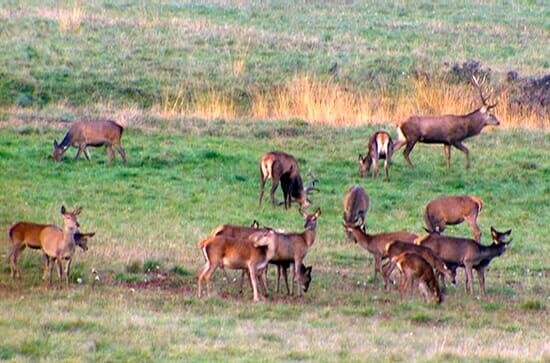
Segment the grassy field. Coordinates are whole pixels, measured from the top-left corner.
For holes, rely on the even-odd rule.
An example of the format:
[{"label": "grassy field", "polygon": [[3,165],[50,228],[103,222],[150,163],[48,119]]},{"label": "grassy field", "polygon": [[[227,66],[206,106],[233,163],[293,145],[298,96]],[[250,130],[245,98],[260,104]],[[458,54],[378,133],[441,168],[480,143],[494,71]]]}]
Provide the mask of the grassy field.
[{"label": "grassy field", "polygon": [[[392,182],[358,178],[356,155],[364,150],[371,127],[337,129],[311,125],[301,121],[247,122],[159,121],[148,127],[127,129],[122,140],[130,159],[126,167],[118,160],[110,165],[103,149],[92,150],[92,161],[72,162],[73,149],[62,163],[55,164],[50,156],[54,138],[62,138],[66,123],[22,122],[16,126],[5,120],[0,125],[0,228],[6,231],[15,220],[62,223],[59,213],[61,203],[70,208],[82,206],[81,231],[97,231],[87,253],[77,252],[72,279],[84,281],[66,290],[48,289],[41,280],[39,253],[26,251],[21,261],[23,280],[13,282],[3,261],[0,274],[0,359],[15,361],[55,360],[116,361],[196,360],[343,361],[417,360],[436,361],[544,361],[550,359],[549,314],[548,232],[550,184],[550,135],[525,131],[489,130],[467,143],[472,151],[473,169],[465,171],[463,156],[453,152],[453,169],[445,170],[442,147],[419,145],[410,155],[417,168],[407,168],[401,155],[397,155],[391,170]],[[492,262],[487,274],[488,299],[481,299],[476,279],[475,297],[465,295],[461,271],[458,288],[451,287],[443,305],[425,304],[417,294],[413,300],[401,302],[396,292],[387,293],[371,283],[373,261],[366,251],[346,240],[341,226],[342,200],[347,188],[356,182],[367,188],[372,203],[366,222],[371,232],[405,229],[422,233],[422,208],[429,200],[444,194],[476,194],[487,203],[479,219],[485,245],[489,240],[489,226],[513,230],[514,242],[506,254]],[[196,243],[220,223],[249,223],[256,218],[263,224],[291,231],[301,231],[303,222],[296,209],[287,211],[266,204],[258,208],[258,159],[264,151],[281,148],[296,155],[303,170],[312,169],[319,178],[320,192],[311,199],[323,212],[318,223],[318,238],[305,261],[314,266],[313,284],[304,298],[272,294],[266,303],[252,304],[249,290],[241,297],[234,282],[223,281],[219,272],[214,275],[215,298],[196,300],[196,270],[204,263]],[[0,258],[5,262],[8,249],[7,232],[0,234]],[[463,225],[449,229],[450,234],[470,236],[470,231]],[[92,267],[100,272],[101,281],[93,284]]]}]

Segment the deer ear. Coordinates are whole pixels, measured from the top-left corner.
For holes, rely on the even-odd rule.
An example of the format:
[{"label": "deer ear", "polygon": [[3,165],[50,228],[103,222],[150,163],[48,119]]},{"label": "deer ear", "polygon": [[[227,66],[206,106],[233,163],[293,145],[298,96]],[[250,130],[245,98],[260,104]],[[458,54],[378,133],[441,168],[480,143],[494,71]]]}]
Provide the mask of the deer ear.
[{"label": "deer ear", "polygon": [[73,212],[74,215],[77,216],[81,213],[82,209],[82,207],[80,207],[75,210]]},{"label": "deer ear", "polygon": [[259,224],[257,220],[253,220],[252,225],[251,223],[251,227],[257,229],[259,228]]},{"label": "deer ear", "polygon": [[491,236],[496,239],[497,237],[498,239],[498,233],[494,228],[492,225],[490,228],[491,232]]},{"label": "deer ear", "polygon": [[318,218],[322,213],[320,208],[319,207],[315,213],[315,217]]},{"label": "deer ear", "polygon": [[305,218],[308,216],[307,212],[305,212],[300,206],[299,211],[299,213]]},{"label": "deer ear", "polygon": [[507,230],[509,231],[504,232],[505,235],[510,235],[512,233],[512,229]]},{"label": "deer ear", "polygon": [[66,213],[66,209],[65,209],[64,205],[62,205],[61,210],[61,214],[65,214]]},{"label": "deer ear", "polygon": [[312,270],[312,266],[308,266],[310,267],[306,267],[305,272],[306,270],[306,274],[311,274]]},{"label": "deer ear", "polygon": [[54,143],[53,144],[54,148],[57,148],[58,147],[58,143],[56,139],[54,139]]},{"label": "deer ear", "polygon": [[363,161],[363,157],[362,154],[359,154],[359,158],[358,156],[359,161]]}]

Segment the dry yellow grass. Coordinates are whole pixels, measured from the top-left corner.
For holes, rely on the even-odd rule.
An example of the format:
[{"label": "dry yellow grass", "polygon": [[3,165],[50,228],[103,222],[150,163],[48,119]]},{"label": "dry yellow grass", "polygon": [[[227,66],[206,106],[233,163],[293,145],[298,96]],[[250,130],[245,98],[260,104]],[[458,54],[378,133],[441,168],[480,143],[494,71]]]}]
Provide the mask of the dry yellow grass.
[{"label": "dry yellow grass", "polygon": [[77,32],[80,30],[81,24],[85,16],[84,10],[78,5],[74,5],[72,9],[58,9],[57,17],[59,25],[60,30],[63,32]]}]

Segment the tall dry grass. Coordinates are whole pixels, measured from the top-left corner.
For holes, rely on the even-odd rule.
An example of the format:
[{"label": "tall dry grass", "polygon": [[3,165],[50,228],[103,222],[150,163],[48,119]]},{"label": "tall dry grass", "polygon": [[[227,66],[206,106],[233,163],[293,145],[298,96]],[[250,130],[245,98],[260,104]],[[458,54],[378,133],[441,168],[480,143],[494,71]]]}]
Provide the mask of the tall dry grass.
[{"label": "tall dry grass", "polygon": [[[334,126],[356,126],[368,124],[395,124],[414,114],[430,115],[445,114],[465,114],[481,106],[478,92],[469,84],[450,84],[443,79],[428,81],[424,79],[411,79],[410,86],[395,96],[390,96],[383,91],[378,94],[351,89],[330,79],[321,79],[307,75],[297,75],[281,86],[274,87],[270,90],[252,92],[252,101],[248,109],[239,109],[235,100],[229,95],[210,87],[205,90],[188,85],[181,85],[175,95],[167,88],[160,105],[154,109],[163,117],[188,116],[209,119],[223,118],[229,120],[245,117],[262,120],[300,118],[312,123],[317,123]],[[495,113],[502,122],[504,128],[550,129],[550,120],[539,115],[531,108],[511,105],[508,93],[498,94],[491,99],[499,102],[499,106],[495,109]]]},{"label": "tall dry grass", "polygon": [[79,5],[75,5],[72,9],[64,9],[62,8],[58,9],[57,16],[59,27],[62,32],[77,32],[80,30],[81,24],[85,17],[84,10]]}]

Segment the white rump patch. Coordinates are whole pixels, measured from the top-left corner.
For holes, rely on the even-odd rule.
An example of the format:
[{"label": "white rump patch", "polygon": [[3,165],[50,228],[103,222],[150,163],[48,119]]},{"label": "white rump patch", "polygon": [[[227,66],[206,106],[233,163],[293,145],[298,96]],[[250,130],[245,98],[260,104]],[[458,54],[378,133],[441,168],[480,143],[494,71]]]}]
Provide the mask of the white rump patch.
[{"label": "white rump patch", "polygon": [[398,136],[398,140],[406,141],[407,139],[403,132],[402,131],[401,126],[398,126],[397,128]]}]

